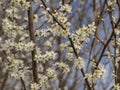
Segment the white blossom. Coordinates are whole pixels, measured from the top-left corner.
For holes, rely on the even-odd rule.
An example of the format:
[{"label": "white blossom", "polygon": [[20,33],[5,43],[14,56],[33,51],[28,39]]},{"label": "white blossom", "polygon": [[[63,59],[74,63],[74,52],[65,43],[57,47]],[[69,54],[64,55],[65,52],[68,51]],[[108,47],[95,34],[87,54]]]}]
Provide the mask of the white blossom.
[{"label": "white blossom", "polygon": [[80,57],[79,57],[75,60],[75,64],[76,68],[80,69],[84,67],[84,62],[82,58]]},{"label": "white blossom", "polygon": [[67,73],[70,72],[70,67],[66,64],[62,62],[58,63],[53,64],[56,66],[61,70],[62,70],[63,73]]},{"label": "white blossom", "polygon": [[47,72],[48,77],[53,78],[51,79],[55,80],[57,76],[56,75],[56,71],[53,69],[49,68],[48,67]]},{"label": "white blossom", "polygon": [[115,84],[117,85],[114,85],[114,89],[116,90],[120,90],[120,85],[119,84]]},{"label": "white blossom", "polygon": [[31,90],[39,90],[39,84],[35,83],[32,83],[31,86]]}]

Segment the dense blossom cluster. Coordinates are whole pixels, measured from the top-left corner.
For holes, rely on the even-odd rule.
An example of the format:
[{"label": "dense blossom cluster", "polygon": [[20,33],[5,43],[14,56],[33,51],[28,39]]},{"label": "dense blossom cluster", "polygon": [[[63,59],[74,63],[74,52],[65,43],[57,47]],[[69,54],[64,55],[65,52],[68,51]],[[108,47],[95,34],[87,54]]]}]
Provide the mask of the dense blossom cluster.
[{"label": "dense blossom cluster", "polygon": [[11,2],[10,3],[15,6],[20,8],[21,6],[22,10],[27,10],[30,6],[30,2],[29,2],[26,0],[11,0]]},{"label": "dense blossom cluster", "polygon": [[13,22],[7,18],[6,18],[4,19],[3,20],[2,24],[4,31],[5,35],[6,35],[11,39],[15,39],[17,36],[18,35],[24,34],[21,32],[23,30],[23,26],[19,26],[14,22]]},{"label": "dense blossom cluster", "polygon": [[45,62],[50,60],[50,59],[54,60],[56,56],[56,52],[55,54],[52,50],[51,52],[46,52],[46,53],[42,55],[40,54],[41,55],[37,54],[39,55],[35,55],[35,61],[45,63]]},{"label": "dense blossom cluster", "polygon": [[53,79],[54,80],[55,80],[57,76],[56,75],[56,71],[53,69],[49,68],[48,67],[47,72],[48,77]]},{"label": "dense blossom cluster", "polygon": [[89,40],[89,36],[94,34],[94,32],[96,29],[95,23],[93,22],[94,23],[87,25],[89,26],[83,26],[82,28],[78,28],[80,29],[78,30],[73,34],[71,36],[72,39],[75,44],[75,48],[77,49],[81,49],[82,47],[82,42],[85,42],[83,41],[88,42]]},{"label": "dense blossom cluster", "polygon": [[66,64],[62,62],[58,63],[54,63],[56,64],[54,65],[58,67],[58,69],[62,70],[62,73],[66,73],[70,72],[70,67]]},{"label": "dense blossom cluster", "polygon": [[93,74],[87,74],[86,73],[85,78],[88,78],[90,82],[93,82],[99,79],[104,77],[106,73],[106,71],[104,67],[105,66],[99,65],[98,69],[95,70]]}]

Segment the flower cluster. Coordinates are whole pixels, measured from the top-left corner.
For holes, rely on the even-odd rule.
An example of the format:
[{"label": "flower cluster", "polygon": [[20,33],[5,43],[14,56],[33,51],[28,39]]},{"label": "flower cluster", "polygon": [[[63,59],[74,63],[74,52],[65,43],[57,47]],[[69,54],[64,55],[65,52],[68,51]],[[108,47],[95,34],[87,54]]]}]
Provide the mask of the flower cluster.
[{"label": "flower cluster", "polygon": [[[45,10],[47,11],[42,11],[43,14],[45,14],[45,18],[49,21],[46,22],[51,23],[53,24],[48,28],[53,28],[49,30],[51,31],[50,32],[55,36],[61,36],[65,38],[69,36],[67,35],[71,35],[70,34],[69,30],[71,25],[69,21],[68,20],[67,12],[71,12],[72,7],[70,5],[66,4],[64,5],[60,5],[60,9],[58,11],[54,10],[55,11],[51,14],[47,13],[50,11],[50,8],[46,8]],[[54,21],[55,17],[57,19],[55,20],[56,22],[55,24]],[[44,7],[42,4],[41,7]]]},{"label": "flower cluster", "polygon": [[56,80],[57,75],[56,77],[56,71],[53,69],[49,68],[48,67],[47,72],[48,77],[54,79],[52,80]]},{"label": "flower cluster", "polygon": [[66,55],[66,59],[70,61],[73,61],[74,58],[73,53],[67,53]]},{"label": "flower cluster", "polygon": [[116,44],[117,42],[118,47],[120,44],[120,38],[118,38]]},{"label": "flower cluster", "polygon": [[[56,23],[57,24],[53,24],[52,27],[53,28],[52,31],[51,31],[54,36],[61,36],[65,38],[69,36],[67,35],[70,35],[69,29],[70,23],[66,23],[67,25],[66,24],[67,29],[64,29],[62,28]],[[64,22],[63,25],[65,26]],[[61,17],[60,20],[62,19]]]},{"label": "flower cluster", "polygon": [[62,70],[62,73],[66,73],[70,72],[70,67],[66,64],[62,62],[58,62],[53,65],[57,66],[58,69]]},{"label": "flower cluster", "polygon": [[45,29],[41,31],[41,36],[47,37],[48,36],[52,34],[54,36],[59,36],[68,37],[66,36],[70,35],[69,29],[65,30],[63,30],[57,23],[55,24],[54,24],[50,27],[52,28]]},{"label": "flower cluster", "polygon": [[19,33],[20,35],[20,31],[24,29],[23,28],[22,26],[18,26],[16,23],[11,21],[7,18],[6,18],[4,19],[3,20],[2,24],[4,31],[5,35],[6,35],[10,38],[14,38],[14,40]]},{"label": "flower cluster", "polygon": [[112,60],[114,59],[114,54],[109,52],[107,52],[108,58]]},{"label": "flower cluster", "polygon": [[49,87],[48,81],[49,79],[46,75],[38,74],[39,82],[39,87],[41,88],[45,88]]},{"label": "flower cluster", "polygon": [[99,69],[96,69],[93,75],[95,78],[100,78],[104,77],[104,76],[106,72],[106,71],[103,65],[99,65],[98,68]]},{"label": "flower cluster", "polygon": [[75,61],[75,65],[77,69],[80,69],[84,67],[84,62],[82,58],[80,57],[78,57]]},{"label": "flower cluster", "polygon": [[72,7],[68,4],[64,4],[63,6],[61,2],[60,5],[61,6],[60,10],[70,13],[72,9]]},{"label": "flower cluster", "polygon": [[6,40],[4,44],[1,44],[1,46],[3,49],[4,50],[9,52],[11,50],[15,48],[17,52],[18,51],[32,51],[34,49],[34,45],[36,45],[32,42],[28,42],[28,43],[23,42],[15,43],[14,41],[10,40]]},{"label": "flower cluster", "polygon": [[[12,17],[10,18],[14,19],[12,18],[21,19],[21,17],[22,16],[18,15],[17,14],[19,10],[17,8],[13,7],[12,7],[8,9],[7,8],[6,13],[7,17]],[[14,15],[13,16],[13,14],[14,14]]]},{"label": "flower cluster", "polygon": [[52,60],[50,59],[55,60],[57,54],[56,53],[52,51],[50,52],[46,51],[46,53],[42,55],[43,54],[36,54],[35,57],[35,61],[45,63],[47,61]]},{"label": "flower cluster", "polygon": [[28,67],[25,67],[23,61],[19,59],[17,59],[12,55],[8,56],[7,57],[8,62],[5,63],[5,66],[4,71],[9,70],[10,74],[11,77],[18,78],[19,80],[20,77],[25,78],[25,73],[29,72]]},{"label": "flower cluster", "polygon": [[51,28],[49,28],[41,30],[41,36],[46,37],[50,35],[51,33]]},{"label": "flower cluster", "polygon": [[26,0],[11,0],[10,4],[14,5],[14,6],[22,8],[23,10],[27,10],[30,6],[30,2],[29,2]]},{"label": "flower cluster", "polygon": [[89,26],[83,26],[82,28],[78,28],[80,29],[78,30],[73,34],[71,36],[72,40],[75,44],[74,43],[75,47],[75,48],[80,49],[82,48],[82,42],[85,42],[83,41],[88,42],[89,40],[89,36],[94,34],[94,32],[96,29],[95,23],[93,22],[94,23],[87,25]]},{"label": "flower cluster", "polygon": [[120,30],[117,28],[114,29],[116,35],[119,35],[120,34]]},{"label": "flower cluster", "polygon": [[61,43],[59,46],[61,51],[67,50],[68,51],[72,52],[73,50],[71,46],[70,48],[70,43],[68,42],[64,42],[66,43]]},{"label": "flower cluster", "polygon": [[1,48],[1,52],[2,50],[7,52],[9,53],[11,49],[12,50],[13,49],[15,44],[14,41],[10,40],[5,40],[5,43],[1,44],[2,49]]},{"label": "flower cluster", "polygon": [[27,43],[23,42],[20,42],[15,44],[15,47],[17,51],[32,51],[34,48],[35,45],[32,41]]},{"label": "flower cluster", "polygon": [[104,65],[99,65],[98,69],[95,70],[93,74],[85,74],[85,78],[87,78],[90,82],[94,82],[96,80],[100,78],[103,78],[105,75],[106,71],[104,67],[102,66]]}]

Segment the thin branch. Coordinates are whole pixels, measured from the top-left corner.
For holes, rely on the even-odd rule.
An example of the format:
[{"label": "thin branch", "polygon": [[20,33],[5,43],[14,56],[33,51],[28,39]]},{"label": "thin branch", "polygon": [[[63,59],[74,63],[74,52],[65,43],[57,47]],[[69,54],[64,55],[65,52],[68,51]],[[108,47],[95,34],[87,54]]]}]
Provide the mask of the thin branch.
[{"label": "thin branch", "polygon": [[93,0],[93,11],[97,10],[96,9],[96,0]]},{"label": "thin branch", "polygon": [[[32,4],[29,8],[28,12],[28,16],[29,30],[30,39],[34,44],[35,42],[34,30],[33,23],[33,17],[32,8]],[[31,51],[32,59],[32,69],[34,82],[38,83],[38,79],[37,70],[37,64],[35,60],[34,61],[36,51],[34,47],[33,51]],[[31,1],[30,2],[31,4]]]},{"label": "thin branch", "polygon": [[24,81],[22,77],[20,77],[21,82],[23,86],[24,90],[26,90],[26,86]]},{"label": "thin branch", "polygon": [[46,24],[48,20],[44,21],[37,29],[37,30],[41,28],[43,26],[45,25],[43,24]]}]

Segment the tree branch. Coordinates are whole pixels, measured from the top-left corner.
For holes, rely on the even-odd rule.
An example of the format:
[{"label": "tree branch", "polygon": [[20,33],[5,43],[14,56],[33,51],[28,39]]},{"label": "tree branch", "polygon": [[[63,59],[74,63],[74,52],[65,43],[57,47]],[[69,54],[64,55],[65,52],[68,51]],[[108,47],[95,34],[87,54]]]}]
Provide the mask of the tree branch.
[{"label": "tree branch", "polygon": [[[32,4],[29,8],[28,12],[28,16],[29,30],[30,39],[34,44],[35,42],[34,30],[33,23],[33,17],[32,8]],[[33,51],[31,51],[32,59],[32,69],[34,82],[38,83],[38,79],[37,70],[37,64],[35,60],[34,61],[36,51],[34,47]],[[30,3],[31,5],[31,0]]]},{"label": "tree branch", "polygon": [[22,77],[20,77],[21,82],[23,86],[24,90],[26,90],[26,86],[24,81]]}]

